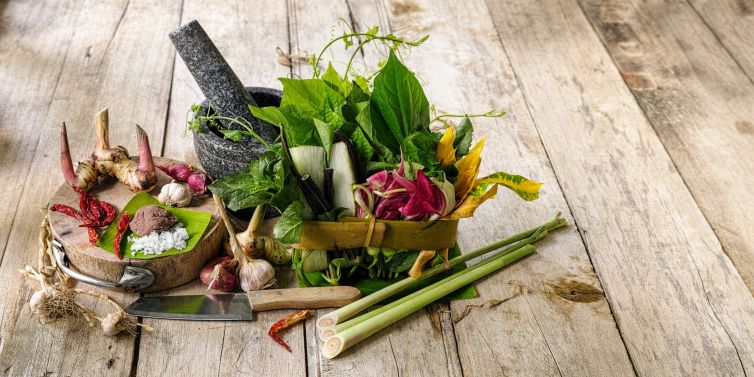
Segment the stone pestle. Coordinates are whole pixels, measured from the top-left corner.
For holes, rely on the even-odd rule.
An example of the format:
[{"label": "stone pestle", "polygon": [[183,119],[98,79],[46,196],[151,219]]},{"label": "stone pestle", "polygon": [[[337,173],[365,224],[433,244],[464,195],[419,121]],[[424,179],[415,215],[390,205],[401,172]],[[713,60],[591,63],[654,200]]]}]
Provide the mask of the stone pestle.
[{"label": "stone pestle", "polygon": [[[257,104],[204,30],[196,20],[193,20],[171,32],[169,37],[203,93],[220,115],[233,118],[244,118],[252,124],[254,130],[267,142],[273,142],[279,133],[277,128],[256,118],[250,112],[247,106]],[[237,126],[225,125],[232,129],[241,129]],[[249,138],[250,142],[260,144],[257,140]]]}]

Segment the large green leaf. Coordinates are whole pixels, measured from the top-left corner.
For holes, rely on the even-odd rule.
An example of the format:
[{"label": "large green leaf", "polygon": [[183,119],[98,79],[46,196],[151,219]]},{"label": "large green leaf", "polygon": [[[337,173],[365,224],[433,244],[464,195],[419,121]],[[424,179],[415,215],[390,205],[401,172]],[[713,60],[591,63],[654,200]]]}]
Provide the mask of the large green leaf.
[{"label": "large green leaf", "polygon": [[374,89],[371,98],[379,109],[380,113],[398,142],[401,143],[405,137],[414,132],[429,126],[429,104],[421,86],[414,74],[405,67],[395,55],[391,52],[387,62],[374,79]]},{"label": "large green leaf", "polygon": [[[135,195],[122,210],[118,218],[124,213],[128,213],[133,218],[137,210],[145,206],[152,205],[157,205],[165,209],[178,219],[186,228],[189,238],[187,241],[186,247],[180,250],[174,249],[165,250],[161,255],[144,255],[139,251],[131,251],[132,242],[127,240],[132,233],[129,229],[122,237],[121,246],[122,254],[124,258],[142,259],[153,259],[166,256],[181,254],[191,251],[199,241],[204,233],[211,219],[210,213],[196,211],[180,208],[174,208],[163,205],[149,193],[143,192]],[[117,218],[104,232],[97,243],[98,246],[107,251],[113,253],[114,241],[118,222]]]},{"label": "large green leaf", "polygon": [[319,119],[327,123],[332,123],[343,119],[342,108],[346,102],[344,97],[323,80],[319,79],[294,79],[280,78],[283,85],[283,98],[281,102],[281,108],[290,105],[294,106],[300,110],[306,116]]}]

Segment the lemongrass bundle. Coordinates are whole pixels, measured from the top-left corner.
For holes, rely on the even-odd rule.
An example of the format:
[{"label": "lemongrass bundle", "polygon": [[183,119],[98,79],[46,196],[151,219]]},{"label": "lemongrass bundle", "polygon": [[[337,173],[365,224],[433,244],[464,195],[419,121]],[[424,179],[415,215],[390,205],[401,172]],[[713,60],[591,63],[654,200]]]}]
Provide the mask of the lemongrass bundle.
[{"label": "lemongrass bundle", "polygon": [[[352,303],[320,317],[317,322],[317,331],[321,340],[325,340],[328,334],[332,334],[332,328],[374,305],[400,292],[420,284],[437,275],[447,271],[446,265],[438,265],[425,271],[418,278],[408,277]],[[566,225],[566,221],[558,215],[552,220],[539,226],[520,233],[459,256],[448,261],[447,269],[506,246],[511,245],[500,253],[511,252],[525,245],[533,243],[541,239],[550,231]]]},{"label": "lemongrass bundle", "polygon": [[327,358],[334,358],[347,349],[394,323],[423,308],[433,302],[467,285],[509,265],[537,251],[533,245],[526,245],[508,254],[497,256],[481,263],[479,267],[465,269],[454,274],[440,284],[434,285],[408,300],[392,307],[388,310],[384,311],[331,336],[326,340],[322,349],[322,355]]}]

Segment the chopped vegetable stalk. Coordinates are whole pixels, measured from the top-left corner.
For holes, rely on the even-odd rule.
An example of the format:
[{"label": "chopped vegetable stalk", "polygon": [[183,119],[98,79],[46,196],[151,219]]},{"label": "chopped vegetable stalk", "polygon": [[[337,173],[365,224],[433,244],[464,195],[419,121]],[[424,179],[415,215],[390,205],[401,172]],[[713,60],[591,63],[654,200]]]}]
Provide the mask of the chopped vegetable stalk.
[{"label": "chopped vegetable stalk", "polygon": [[[326,330],[350,318],[376,304],[423,281],[446,271],[445,265],[438,265],[423,272],[422,276],[418,278],[408,277],[361,299],[320,317],[317,322],[317,328],[320,335]],[[555,219],[540,226],[528,230],[451,259],[448,264],[451,268],[457,265],[516,242],[521,241],[520,243],[503,250],[502,253],[519,248],[524,245],[533,243],[544,237],[543,231],[550,231],[566,225],[566,221],[558,214]]]},{"label": "chopped vegetable stalk", "polygon": [[[316,187],[322,192],[324,185],[324,169],[326,166],[326,152],[325,147],[304,145],[302,146],[292,147],[288,149],[291,157],[292,162],[300,176],[308,175]],[[304,211],[304,218],[310,218],[314,217],[314,213],[311,207],[307,205]],[[303,197],[301,202],[308,203],[307,197]],[[307,195],[305,193],[301,195]]]},{"label": "chopped vegetable stalk", "polygon": [[453,278],[436,287],[422,293],[411,300],[400,304],[385,312],[370,318],[365,321],[334,335],[327,339],[322,350],[322,356],[332,359],[345,350],[403,318],[423,308],[433,302],[447,295],[464,286],[503,268],[524,257],[533,253],[537,250],[531,245],[527,245],[513,252],[494,259],[473,270],[460,272],[453,275]]},{"label": "chopped vegetable stalk", "polygon": [[351,159],[346,143],[339,142],[332,145],[329,166],[333,171],[333,199],[332,203],[334,208],[347,208],[347,216],[354,216],[355,212],[355,202],[352,187],[356,182],[356,178],[353,161]]}]

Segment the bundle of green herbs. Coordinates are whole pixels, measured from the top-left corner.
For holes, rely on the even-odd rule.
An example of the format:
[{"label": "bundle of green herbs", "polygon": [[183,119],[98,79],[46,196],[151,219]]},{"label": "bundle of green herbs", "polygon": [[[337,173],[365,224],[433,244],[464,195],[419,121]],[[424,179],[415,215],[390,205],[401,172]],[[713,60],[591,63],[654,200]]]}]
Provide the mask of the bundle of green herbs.
[{"label": "bundle of green herbs", "polygon": [[[245,170],[214,182],[209,187],[232,211],[268,204],[282,214],[274,228],[276,242],[287,245],[299,243],[304,220],[335,221],[344,216],[392,220],[425,221],[471,217],[479,205],[496,194],[498,185],[508,187],[525,200],[536,200],[541,184],[520,176],[499,172],[483,177],[478,177],[484,138],[472,146],[473,132],[471,117],[501,117],[504,112],[494,110],[482,114],[462,115],[435,115],[418,79],[401,61],[401,50],[421,45],[428,37],[409,41],[391,34],[382,35],[375,26],[364,33],[349,31],[327,43],[320,53],[309,58],[314,72],[311,78],[282,78],[283,97],[279,107],[249,107],[254,116],[281,128],[281,138]],[[405,277],[410,270],[417,277],[427,262],[432,267],[461,253],[456,248],[449,253],[445,250],[404,250],[384,248],[357,248],[341,250],[291,250],[291,263],[303,285],[352,284],[368,294]],[[386,58],[374,73],[361,75],[352,73],[354,59],[363,47],[371,42],[386,48]],[[353,53],[341,75],[329,63],[324,73],[320,67],[322,56],[338,42],[343,42]],[[210,114],[195,113],[194,121],[212,121]],[[461,120],[457,126],[448,121],[455,117]]]}]

